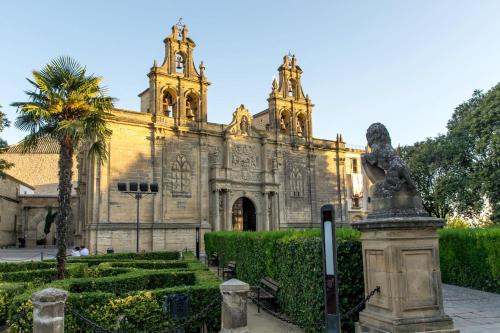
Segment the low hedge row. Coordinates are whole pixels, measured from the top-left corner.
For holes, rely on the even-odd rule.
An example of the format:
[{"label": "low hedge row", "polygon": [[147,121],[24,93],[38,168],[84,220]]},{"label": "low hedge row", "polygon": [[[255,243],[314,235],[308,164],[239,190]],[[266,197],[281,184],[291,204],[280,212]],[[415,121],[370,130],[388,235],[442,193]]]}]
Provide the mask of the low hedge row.
[{"label": "low hedge row", "polygon": [[92,278],[69,279],[69,280],[53,282],[53,286],[73,292],[105,291],[114,293],[118,295],[122,295],[131,291],[155,289],[162,287],[171,287],[181,285],[194,285],[196,281],[194,272],[185,271],[159,270],[157,271],[134,271],[127,273],[114,276],[110,276],[96,279]]},{"label": "low hedge row", "polygon": [[[121,259],[110,256],[109,262],[97,257],[98,263],[92,261],[95,257],[72,260],[68,261],[67,267],[78,266],[84,267],[85,278],[71,278],[61,281],[52,281],[48,283],[39,283],[33,271],[26,271],[9,268],[16,274],[25,274],[21,277],[28,279],[23,283],[0,283],[0,324],[26,310],[27,317],[11,328],[11,332],[31,332],[32,314],[31,293],[49,287],[61,288],[69,291],[68,303],[70,307],[104,327],[119,332],[158,332],[166,330],[176,324],[162,308],[165,296],[171,294],[189,294],[190,300],[191,316],[203,311],[185,331],[189,333],[199,332],[200,324],[205,323],[210,333],[220,331],[220,306],[207,307],[213,299],[219,295],[219,279],[203,265],[196,260],[193,255],[188,253],[184,257],[184,261],[176,261],[160,259],[147,260],[141,259],[130,259],[128,255]],[[71,311],[67,311],[65,317],[65,331],[71,333],[94,332],[90,329],[83,327]],[[150,255],[151,258],[165,258],[164,253],[157,255]],[[48,271],[54,270],[53,266],[49,266]]]},{"label": "low hedge row", "polygon": [[[14,271],[14,270],[2,273],[0,273],[0,281],[4,282],[8,282],[29,281],[39,283],[45,283],[54,280],[57,274],[57,271],[53,265],[51,268],[42,269],[24,270]],[[66,267],[65,275],[70,278],[76,278],[84,276],[87,265],[83,263],[73,264],[68,264]]]},{"label": "low hedge row", "polygon": [[443,282],[452,284],[491,292],[500,293],[500,228],[489,228],[487,229],[444,229],[439,231],[440,239],[440,257],[442,277]]},{"label": "low hedge row", "polygon": [[142,260],[176,260],[180,259],[180,253],[176,251],[165,251],[161,252],[156,252],[124,253],[118,253],[97,255],[82,257],[68,257],[68,261],[82,261],[100,259],[104,259],[108,261],[114,259],[127,260],[125,259]]},{"label": "low hedge row", "polygon": [[[238,278],[253,285],[258,284],[261,278],[268,276],[277,281],[281,285],[278,294],[278,303],[281,309],[288,317],[297,322],[312,323],[322,322],[324,319],[322,310],[324,306],[323,294],[322,249],[319,230],[308,230],[306,231],[248,232],[215,232],[205,234],[205,248],[208,255],[217,254],[223,263],[233,260],[237,262],[236,270]],[[361,248],[358,231],[350,229],[338,229],[337,234],[339,277],[338,275],[341,312],[345,312],[361,301],[364,295],[363,269]],[[353,323],[357,318],[357,314],[351,318],[343,321],[343,330],[347,332],[353,332]]]}]

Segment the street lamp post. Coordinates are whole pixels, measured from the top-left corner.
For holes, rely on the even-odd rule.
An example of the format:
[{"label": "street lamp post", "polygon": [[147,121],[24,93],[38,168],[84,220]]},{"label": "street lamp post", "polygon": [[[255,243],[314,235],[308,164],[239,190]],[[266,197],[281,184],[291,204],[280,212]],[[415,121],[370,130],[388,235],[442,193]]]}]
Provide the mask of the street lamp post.
[{"label": "street lamp post", "polygon": [[145,196],[150,195],[154,195],[158,193],[158,183],[150,183],[148,186],[148,183],[142,182],[138,184],[137,182],[129,182],[127,191],[127,183],[119,182],[117,185],[119,192],[127,194],[136,199],[136,252],[139,253],[139,201]]}]

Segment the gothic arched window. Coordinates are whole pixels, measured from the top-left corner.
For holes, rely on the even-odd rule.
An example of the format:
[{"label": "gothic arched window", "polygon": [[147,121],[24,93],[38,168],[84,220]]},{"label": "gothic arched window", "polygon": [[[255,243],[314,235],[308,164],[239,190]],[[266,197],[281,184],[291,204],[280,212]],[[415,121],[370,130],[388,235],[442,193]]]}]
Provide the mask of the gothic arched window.
[{"label": "gothic arched window", "polygon": [[301,172],[298,168],[294,166],[292,170],[290,179],[291,185],[291,196],[294,197],[303,197],[304,195],[304,190],[303,177]]},{"label": "gothic arched window", "polygon": [[178,154],[172,168],[172,196],[177,197],[191,197],[191,168],[185,156],[181,154]]},{"label": "gothic arched window", "polygon": [[174,98],[170,92],[166,91],[164,91],[162,99],[162,110],[164,115],[168,117],[174,116],[173,115],[175,102],[174,104]]}]

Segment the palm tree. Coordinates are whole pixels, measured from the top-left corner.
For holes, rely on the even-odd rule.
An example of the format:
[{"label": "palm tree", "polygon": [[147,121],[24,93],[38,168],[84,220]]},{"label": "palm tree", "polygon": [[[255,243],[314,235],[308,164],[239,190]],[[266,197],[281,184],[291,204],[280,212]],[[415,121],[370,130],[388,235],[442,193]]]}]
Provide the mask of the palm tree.
[{"label": "palm tree", "polygon": [[73,164],[75,152],[84,152],[97,161],[102,161],[107,157],[106,140],[111,136],[111,131],[107,126],[107,122],[111,117],[111,111],[115,99],[106,95],[106,91],[101,85],[102,77],[87,75],[86,68],[70,57],[60,57],[51,61],[41,71],[33,71],[33,79],[27,79],[34,89],[25,92],[29,101],[11,103],[18,108],[19,115],[15,122],[17,128],[30,132],[20,144],[27,153],[36,146],[41,138],[49,137],[57,141],[60,146],[59,159],[58,209],[56,221],[57,249],[57,279],[64,279],[67,228],[72,219],[71,202]]}]

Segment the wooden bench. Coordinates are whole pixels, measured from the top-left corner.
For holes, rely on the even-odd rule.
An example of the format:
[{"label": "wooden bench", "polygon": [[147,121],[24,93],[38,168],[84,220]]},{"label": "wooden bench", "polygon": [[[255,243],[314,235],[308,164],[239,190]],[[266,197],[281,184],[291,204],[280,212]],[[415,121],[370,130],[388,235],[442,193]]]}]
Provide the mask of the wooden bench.
[{"label": "wooden bench", "polygon": [[225,277],[228,276],[235,277],[236,275],[236,262],[232,261],[231,261],[226,264],[222,271],[222,277],[224,281],[225,279]]},{"label": "wooden bench", "polygon": [[213,253],[212,255],[206,257],[207,259],[207,265],[210,266],[218,266],[218,257],[217,253]]},{"label": "wooden bench", "polygon": [[260,285],[257,289],[257,298],[258,312],[260,312],[261,301],[266,301],[273,302],[276,300],[278,291],[280,287],[279,283],[269,277],[266,277],[260,280]]}]

